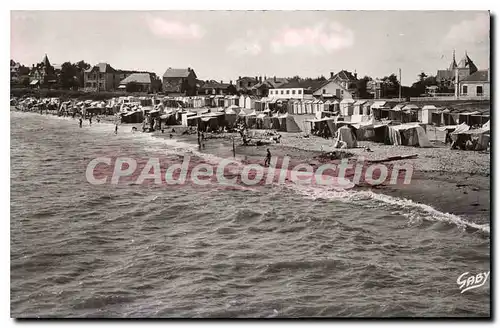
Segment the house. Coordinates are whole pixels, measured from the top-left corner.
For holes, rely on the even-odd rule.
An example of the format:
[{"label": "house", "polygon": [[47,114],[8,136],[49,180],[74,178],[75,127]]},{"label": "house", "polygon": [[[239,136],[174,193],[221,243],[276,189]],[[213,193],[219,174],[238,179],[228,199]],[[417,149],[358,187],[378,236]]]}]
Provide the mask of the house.
[{"label": "house", "polygon": [[10,63],[10,80],[11,82],[15,82],[19,81],[20,77],[20,69],[21,65],[13,60],[11,58]]},{"label": "house", "polygon": [[352,94],[340,84],[334,80],[328,80],[315,91],[313,92],[313,96],[317,98],[321,97],[322,98],[334,98],[340,99],[349,98],[353,98]]},{"label": "house", "polygon": [[358,80],[357,77],[357,73],[352,73],[346,70],[342,70],[336,74],[333,74],[333,72],[330,72],[330,80],[332,80],[336,82],[343,87],[343,88],[348,90],[351,94],[353,98],[357,98],[358,96],[357,84]]},{"label": "house", "polygon": [[461,61],[457,65],[455,58],[455,52],[453,52],[453,57],[448,69],[442,70],[438,70],[436,76],[436,80],[440,88],[445,89],[451,92],[455,89],[456,79],[457,74],[458,76],[458,81],[462,80],[468,76],[475,73],[478,70],[476,66],[467,54],[467,51]]},{"label": "house", "polygon": [[223,81],[218,82],[213,80],[209,80],[202,84],[200,82],[200,86],[198,90],[198,95],[234,95],[237,93],[237,89],[235,85],[234,86],[231,80],[229,83],[223,83]]},{"label": "house", "polygon": [[490,97],[490,78],[489,69],[487,70],[479,70],[459,81],[459,88],[460,92],[459,96],[479,96]]},{"label": "house", "polygon": [[325,84],[325,81],[321,80],[304,80],[300,81],[292,81],[284,84],[276,88],[269,90],[269,97],[279,99],[313,99],[313,94]]},{"label": "house", "polygon": [[252,88],[257,84],[262,83],[262,77],[246,77],[248,76],[242,77],[240,75],[236,82],[236,88],[238,92],[243,93],[249,93]]},{"label": "house", "polygon": [[119,77],[116,73],[118,72],[109,64],[105,63],[100,63],[84,71],[84,87],[89,90],[100,91],[110,91],[114,90],[119,82]]},{"label": "house", "polygon": [[152,82],[151,77],[149,73],[133,73],[128,76],[122,80],[120,82],[118,89],[124,89],[128,91],[135,92],[152,92]]},{"label": "house", "polygon": [[269,96],[269,90],[272,89],[276,89],[285,84],[289,82],[287,79],[283,78],[278,78],[275,76],[272,78],[266,78],[265,76],[264,81],[263,81],[253,86],[251,92],[256,96],[262,97],[266,97]]},{"label": "house", "polygon": [[170,95],[176,95],[193,96],[197,94],[196,89],[197,77],[193,69],[189,68],[183,69],[185,68],[178,69],[169,67],[164,74],[162,82],[163,92],[164,92]]},{"label": "house", "polygon": [[35,86],[44,86],[53,85],[57,83],[57,76],[53,66],[51,64],[46,53],[42,61],[42,62],[32,66],[32,68],[29,74],[30,81],[30,85]]},{"label": "house", "polygon": [[426,94],[433,96],[436,96],[436,94],[438,90],[439,87],[435,85],[430,85],[432,86],[426,86]]}]

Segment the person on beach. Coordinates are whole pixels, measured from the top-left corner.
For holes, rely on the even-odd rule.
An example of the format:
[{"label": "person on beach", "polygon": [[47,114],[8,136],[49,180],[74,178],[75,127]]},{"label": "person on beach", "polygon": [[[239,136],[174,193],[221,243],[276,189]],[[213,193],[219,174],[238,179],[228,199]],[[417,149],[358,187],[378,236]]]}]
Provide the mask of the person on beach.
[{"label": "person on beach", "polygon": [[92,125],[92,116],[90,116],[89,119],[89,125]]},{"label": "person on beach", "polygon": [[79,127],[82,128],[83,120],[80,116],[79,121]]},{"label": "person on beach", "polygon": [[97,123],[100,123],[100,117],[97,117]]},{"label": "person on beach", "polygon": [[269,148],[267,150],[267,154],[265,159],[264,166],[266,167],[270,164],[271,158],[271,154]]},{"label": "person on beach", "polygon": [[115,124],[115,132],[114,130],[115,135],[117,135],[118,129],[118,124]]}]

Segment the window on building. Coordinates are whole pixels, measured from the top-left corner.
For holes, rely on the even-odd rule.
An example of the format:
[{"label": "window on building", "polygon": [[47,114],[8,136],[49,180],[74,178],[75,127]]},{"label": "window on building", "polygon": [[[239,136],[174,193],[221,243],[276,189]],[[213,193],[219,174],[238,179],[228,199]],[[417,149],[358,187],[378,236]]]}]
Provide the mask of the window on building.
[{"label": "window on building", "polygon": [[273,94],[273,90],[270,90],[270,93],[268,94],[272,95]]},{"label": "window on building", "polygon": [[287,95],[290,94],[290,90],[286,90],[286,93]]},{"label": "window on building", "polygon": [[292,90],[292,94],[294,95],[295,94],[295,90]]},{"label": "window on building", "polygon": [[324,95],[326,93],[326,89],[323,89],[322,92]]},{"label": "window on building", "polygon": [[463,86],[462,90],[462,94],[465,95],[467,95],[468,87],[467,86]]},{"label": "window on building", "polygon": [[476,93],[478,96],[482,96],[483,94],[483,86],[477,86],[476,89]]},{"label": "window on building", "polygon": [[282,91],[281,89],[281,95],[285,94],[284,93],[283,89]]},{"label": "window on building", "polygon": [[298,94],[302,94],[302,90],[297,90]]}]

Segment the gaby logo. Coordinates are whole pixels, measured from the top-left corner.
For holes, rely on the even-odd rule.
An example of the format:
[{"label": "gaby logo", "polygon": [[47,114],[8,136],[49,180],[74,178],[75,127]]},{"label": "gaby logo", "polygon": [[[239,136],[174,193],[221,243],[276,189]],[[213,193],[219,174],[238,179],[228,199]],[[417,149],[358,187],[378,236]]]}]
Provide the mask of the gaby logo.
[{"label": "gaby logo", "polygon": [[461,293],[464,293],[465,291],[477,288],[483,286],[486,282],[490,274],[490,271],[486,272],[484,272],[476,274],[477,275],[470,274],[467,272],[464,273],[457,278],[457,283],[459,286],[460,291],[461,289]]}]

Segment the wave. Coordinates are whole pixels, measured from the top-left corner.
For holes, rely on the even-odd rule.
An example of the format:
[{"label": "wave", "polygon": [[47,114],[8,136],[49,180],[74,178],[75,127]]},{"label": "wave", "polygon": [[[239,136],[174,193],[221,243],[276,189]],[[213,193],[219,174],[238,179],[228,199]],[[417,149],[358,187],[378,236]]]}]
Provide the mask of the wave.
[{"label": "wave", "polygon": [[460,228],[471,228],[490,234],[490,224],[477,224],[469,221],[456,215],[442,212],[429,205],[415,202],[405,198],[400,198],[364,190],[363,191],[351,190],[340,191],[317,187],[306,187],[298,185],[286,185],[284,186],[307,197],[314,199],[318,199],[335,200],[350,203],[358,203],[363,200],[372,200],[381,205],[390,205],[402,209],[411,210],[411,213],[402,213],[403,216],[413,220],[414,214],[425,220],[442,222],[454,224]]}]

